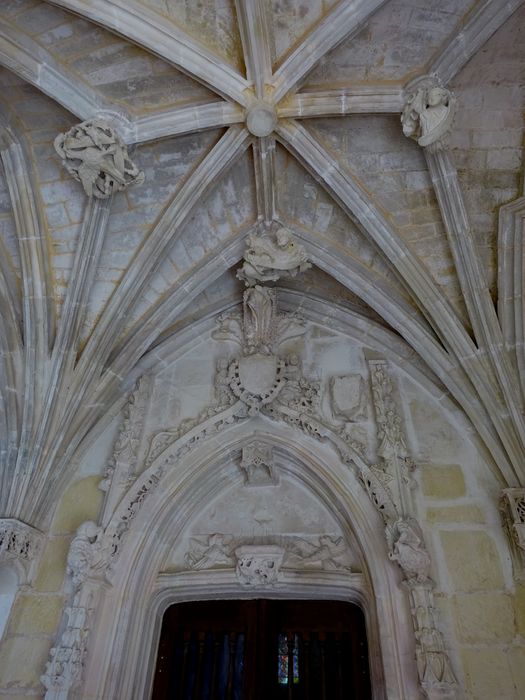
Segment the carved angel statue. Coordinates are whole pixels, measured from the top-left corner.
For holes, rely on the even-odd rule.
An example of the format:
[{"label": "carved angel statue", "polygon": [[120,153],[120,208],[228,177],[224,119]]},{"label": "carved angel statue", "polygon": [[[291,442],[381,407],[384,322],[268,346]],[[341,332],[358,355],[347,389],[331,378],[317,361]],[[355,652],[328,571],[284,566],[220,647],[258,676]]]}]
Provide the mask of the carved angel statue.
[{"label": "carved angel statue", "polygon": [[71,575],[74,588],[78,589],[88,577],[92,570],[96,569],[101,563],[103,559],[103,548],[101,540],[103,532],[103,528],[91,521],[87,521],[80,525],[75,536],[72,541],[69,550],[67,560],[67,571]]},{"label": "carved angel statue", "polygon": [[405,520],[399,519],[394,524],[391,529],[387,528],[387,538],[390,550],[389,554],[389,558],[397,562],[409,580],[414,579],[418,582],[422,582],[428,579],[430,564],[430,557],[424,545],[422,535],[419,527],[416,521],[412,519]]},{"label": "carved angel statue", "polygon": [[245,282],[246,286],[253,286],[259,282],[276,281],[283,277],[293,277],[311,267],[304,248],[295,241],[291,232],[285,228],[280,228],[275,235],[275,240],[269,237],[265,237],[254,234],[248,235],[248,246],[244,256],[244,262],[242,268],[237,273],[237,277]]},{"label": "carved angel statue", "polygon": [[438,85],[432,77],[419,81],[419,85],[415,85],[415,91],[409,95],[401,117],[404,134],[416,140],[422,146],[428,146],[436,142],[447,133],[451,126],[455,109],[455,99],[450,91]]},{"label": "carved angel statue", "polygon": [[201,542],[198,538],[192,538],[191,543],[191,549],[185,554],[185,562],[189,568],[197,570],[210,569],[216,567],[233,566],[233,558],[231,550],[233,536],[224,535],[220,533],[216,533],[209,536],[206,543]]},{"label": "carved angel statue", "polygon": [[285,566],[291,568],[297,568],[320,569],[324,571],[331,571],[344,570],[351,571],[351,554],[347,545],[343,537],[335,537],[328,535],[321,535],[318,541],[318,545],[299,539],[291,545],[290,550],[287,552]]},{"label": "carved angel statue", "polygon": [[104,199],[134,183],[141,184],[145,176],[129,158],[126,145],[122,142],[111,126],[101,119],[92,119],[84,122],[57,136],[54,142],[55,149],[62,160],[63,164],[70,174],[81,183],[87,195]]}]

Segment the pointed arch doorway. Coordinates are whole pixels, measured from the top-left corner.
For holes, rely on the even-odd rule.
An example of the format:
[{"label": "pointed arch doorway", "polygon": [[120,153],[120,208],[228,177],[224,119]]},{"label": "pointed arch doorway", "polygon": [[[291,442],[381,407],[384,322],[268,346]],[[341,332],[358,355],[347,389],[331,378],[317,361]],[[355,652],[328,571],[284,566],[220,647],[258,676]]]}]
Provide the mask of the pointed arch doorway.
[{"label": "pointed arch doorway", "polygon": [[262,700],[267,698],[289,700],[314,700],[352,698],[369,700],[371,695],[365,621],[361,609],[355,604],[340,601],[255,599],[188,602],[170,606],[164,614],[159,645],[152,698],[156,700],[178,699],[183,700]]}]

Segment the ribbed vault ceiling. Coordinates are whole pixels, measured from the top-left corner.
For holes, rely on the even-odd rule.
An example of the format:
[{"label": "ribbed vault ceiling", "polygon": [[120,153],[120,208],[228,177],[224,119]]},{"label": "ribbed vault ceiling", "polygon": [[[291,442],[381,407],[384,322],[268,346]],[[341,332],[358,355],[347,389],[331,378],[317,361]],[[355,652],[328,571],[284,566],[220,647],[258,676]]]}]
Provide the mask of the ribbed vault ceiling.
[{"label": "ribbed vault ceiling", "polygon": [[[404,341],[416,360],[467,414],[492,457],[500,481],[513,486],[525,479],[524,368],[521,237],[525,207],[521,195],[525,57],[523,0],[339,0],[51,0],[4,0],[0,8],[0,116],[3,175],[0,185],[1,422],[2,514],[40,525],[47,519],[54,491],[69,478],[73,455],[111,408],[117,406],[133,383],[141,357],[193,319],[240,298],[240,287],[232,272],[242,256],[246,234],[284,223],[303,243],[316,267],[289,288],[350,309],[372,326],[382,325]],[[91,201],[62,168],[52,146],[55,136],[78,122],[102,114],[114,125],[145,175],[145,182],[106,201]],[[407,82],[431,72],[458,96],[458,112],[445,151],[430,155],[402,133],[400,119]],[[255,136],[250,119],[260,107],[275,115],[276,125],[267,136]]]}]

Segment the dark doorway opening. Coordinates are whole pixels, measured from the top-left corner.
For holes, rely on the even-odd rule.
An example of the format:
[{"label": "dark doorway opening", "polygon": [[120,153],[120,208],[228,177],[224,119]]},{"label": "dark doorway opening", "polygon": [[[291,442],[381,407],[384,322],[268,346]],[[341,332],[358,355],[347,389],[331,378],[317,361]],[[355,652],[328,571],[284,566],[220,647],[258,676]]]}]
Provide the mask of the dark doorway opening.
[{"label": "dark doorway opening", "polygon": [[159,700],[370,700],[371,696],[365,623],[362,611],[354,604],[336,601],[302,601],[265,600],[191,602],[173,605],[166,612],[163,618],[152,699]]}]

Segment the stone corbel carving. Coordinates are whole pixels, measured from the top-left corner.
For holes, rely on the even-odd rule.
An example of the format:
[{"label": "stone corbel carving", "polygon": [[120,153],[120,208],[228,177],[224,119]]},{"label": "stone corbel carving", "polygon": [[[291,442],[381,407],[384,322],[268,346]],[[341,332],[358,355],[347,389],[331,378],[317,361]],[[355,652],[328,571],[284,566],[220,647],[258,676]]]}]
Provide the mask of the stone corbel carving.
[{"label": "stone corbel carving", "polygon": [[126,146],[111,126],[104,119],[96,118],[79,123],[68,131],[57,136],[54,142],[55,149],[62,160],[63,165],[74,178],[81,183],[87,195],[102,199],[106,199],[116,192],[126,189],[130,184],[141,184],[144,180],[144,175],[129,158]]},{"label": "stone corbel carving", "polygon": [[29,578],[31,566],[36,559],[40,551],[43,540],[43,534],[34,528],[16,519],[8,518],[0,519],[0,561],[15,560],[20,564],[25,577]]},{"label": "stone corbel carving", "polygon": [[418,584],[429,580],[430,557],[424,545],[422,532],[418,524],[413,518],[398,519],[392,526],[387,526],[387,539],[389,546],[389,559],[397,561],[408,581],[415,580]]},{"label": "stone corbel carving", "polygon": [[401,120],[404,134],[417,141],[420,146],[426,147],[439,148],[444,138],[451,129],[456,107],[456,98],[449,90],[441,86],[436,76],[423,76],[410,83],[406,89],[407,96],[405,106],[401,116]]},{"label": "stone corbel carving", "polygon": [[248,486],[269,486],[276,485],[278,481],[275,472],[275,467],[273,457],[273,451],[271,446],[266,445],[262,442],[256,440],[242,449],[242,455],[240,464],[241,468],[245,474],[245,484]]},{"label": "stone corbel carving", "polygon": [[75,591],[84,583],[88,576],[99,570],[103,570],[107,565],[107,558],[102,541],[103,533],[103,529],[95,523],[91,521],[87,521],[79,526],[77,532],[70,545],[67,560],[67,572],[71,577]]},{"label": "stone corbel carving", "polygon": [[235,553],[237,562],[235,571],[237,579],[241,585],[248,586],[267,586],[277,583],[279,579],[280,569],[285,552],[284,548],[274,545],[247,545],[236,548]]},{"label": "stone corbel carving", "polygon": [[236,275],[248,286],[253,286],[260,282],[277,281],[283,277],[293,277],[311,267],[304,248],[294,240],[292,232],[285,228],[279,228],[275,234],[275,239],[255,234],[251,234],[248,238],[248,245],[244,257],[244,263]]}]

